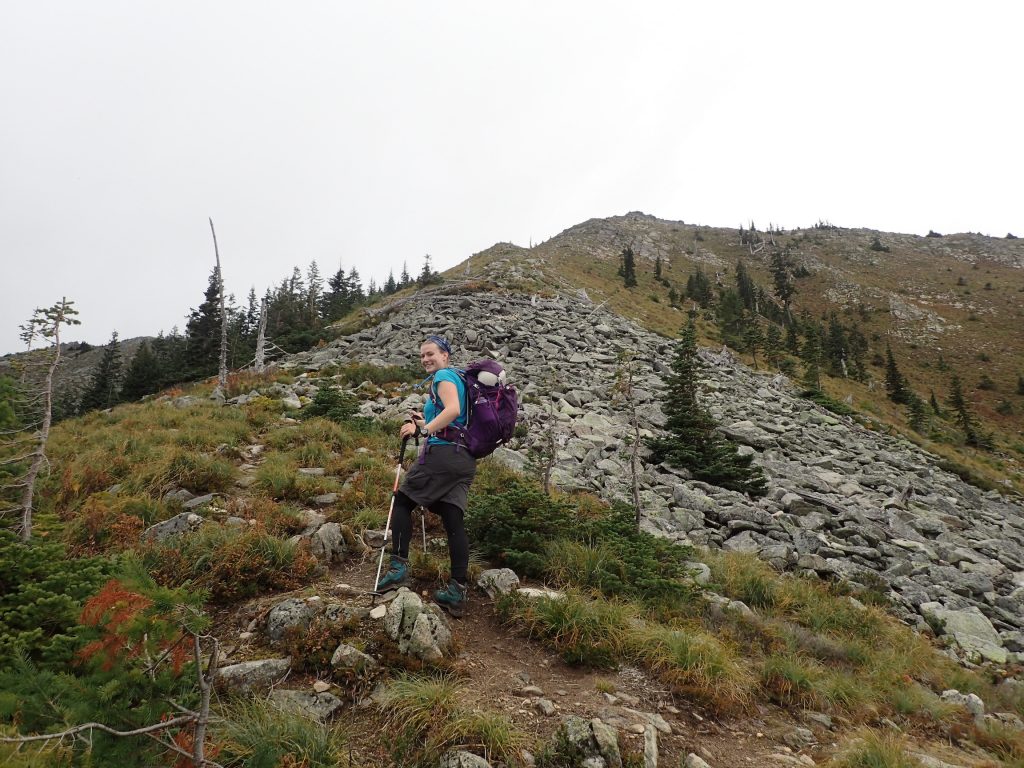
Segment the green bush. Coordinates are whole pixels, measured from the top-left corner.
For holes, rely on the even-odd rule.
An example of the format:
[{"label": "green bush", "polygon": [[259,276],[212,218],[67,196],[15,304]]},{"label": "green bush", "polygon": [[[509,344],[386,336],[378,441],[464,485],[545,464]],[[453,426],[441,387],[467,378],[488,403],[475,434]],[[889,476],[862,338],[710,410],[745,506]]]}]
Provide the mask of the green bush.
[{"label": "green bush", "polygon": [[0,669],[9,669],[16,658],[22,657],[47,666],[62,666],[68,664],[81,642],[78,626],[78,616],[85,601],[106,581],[113,570],[113,563],[104,557],[69,559],[60,543],[36,539],[26,544],[10,532],[0,531]]},{"label": "green bush", "polygon": [[575,523],[568,505],[545,495],[538,487],[514,480],[505,492],[487,496],[476,494],[471,496],[466,514],[466,526],[470,539],[483,557],[510,568],[520,575],[542,577],[546,570],[545,552],[549,542],[566,533]]},{"label": "green bush", "polygon": [[159,583],[170,586],[186,585],[206,591],[214,602],[226,602],[252,596],[267,591],[294,589],[306,583],[319,569],[317,562],[307,551],[290,542],[258,530],[233,528],[208,524],[196,532],[164,543],[149,543],[140,550],[143,562]]}]

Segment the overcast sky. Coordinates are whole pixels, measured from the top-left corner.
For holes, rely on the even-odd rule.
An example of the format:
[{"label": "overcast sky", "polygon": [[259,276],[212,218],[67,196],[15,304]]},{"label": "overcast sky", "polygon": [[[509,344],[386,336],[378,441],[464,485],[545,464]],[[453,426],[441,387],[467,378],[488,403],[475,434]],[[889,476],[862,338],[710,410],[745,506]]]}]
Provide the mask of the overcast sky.
[{"label": "overcast sky", "polygon": [[796,228],[825,219],[842,226],[915,233],[972,231],[1024,235],[1021,7],[1009,2],[601,2],[299,2],[295,3],[0,0],[0,353],[19,350],[17,325],[64,295],[75,300],[83,324],[71,337],[102,345],[116,329],[123,338],[169,330],[200,302],[214,261],[207,216],[215,221],[228,290],[242,300],[252,285],[259,292],[315,259],[326,276],[342,265],[381,282],[405,260],[415,275],[428,252],[441,270],[498,241],[539,242],[582,220],[639,210],[665,218],[732,228],[747,220]]}]

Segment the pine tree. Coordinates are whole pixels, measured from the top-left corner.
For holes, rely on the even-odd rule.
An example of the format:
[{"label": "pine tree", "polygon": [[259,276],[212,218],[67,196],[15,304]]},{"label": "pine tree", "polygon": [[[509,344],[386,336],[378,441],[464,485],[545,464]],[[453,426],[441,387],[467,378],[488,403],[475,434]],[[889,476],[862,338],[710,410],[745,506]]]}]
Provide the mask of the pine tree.
[{"label": "pine tree", "polygon": [[898,404],[904,404],[908,403],[908,393],[906,381],[897,366],[894,355],[889,344],[887,344],[886,351],[886,368],[885,385],[889,399]]},{"label": "pine tree", "polygon": [[431,258],[430,254],[425,254],[422,269],[417,281],[420,286],[426,286],[436,281],[438,274],[431,269]]},{"label": "pine tree", "polygon": [[821,347],[819,333],[819,329],[810,324],[805,330],[805,340],[801,352],[801,358],[804,364],[802,382],[806,389],[812,392],[821,392],[821,382],[820,378],[821,368]]},{"label": "pine tree", "polygon": [[786,332],[785,347],[788,352],[795,355],[800,354],[801,348],[798,329],[795,322],[790,321],[786,323]]},{"label": "pine tree", "polygon": [[307,273],[306,309],[307,309],[308,322],[312,328],[319,328],[321,317],[320,310],[324,292],[323,281],[320,275],[317,262],[313,260],[310,264]]},{"label": "pine tree", "polygon": [[793,265],[787,249],[777,249],[773,252],[770,264],[770,268],[777,298],[783,303],[785,315],[791,318],[791,300],[796,291],[793,279]]},{"label": "pine tree", "polygon": [[162,373],[159,361],[147,341],[143,341],[133,357],[125,375],[120,395],[122,401],[134,401],[148,394],[152,394],[160,389],[162,380]]},{"label": "pine tree", "polygon": [[671,307],[678,307],[679,297],[678,293],[674,286],[670,286],[668,294],[669,303]]},{"label": "pine tree", "polygon": [[221,327],[220,296],[220,271],[215,267],[211,273],[202,304],[197,308],[191,310],[186,326],[187,347],[186,352],[187,377],[202,377],[216,372],[219,360]]},{"label": "pine tree", "polygon": [[782,348],[782,335],[779,326],[770,322],[767,327],[765,335],[764,349],[767,356],[772,365],[777,365],[778,358]]},{"label": "pine tree", "polygon": [[931,407],[934,414],[941,417],[942,413],[940,407],[935,396],[933,388],[930,392],[929,403]]},{"label": "pine tree", "polygon": [[383,288],[383,294],[388,295],[394,294],[398,290],[398,286],[394,277],[393,270],[390,270],[386,281]]},{"label": "pine tree", "polygon": [[114,331],[110,340],[104,349],[103,355],[97,367],[93,372],[90,383],[82,395],[79,407],[80,412],[109,408],[117,403],[122,370],[122,361],[118,343],[118,333]]},{"label": "pine tree", "polygon": [[710,304],[713,295],[711,285],[709,280],[698,265],[693,274],[688,277],[687,283],[686,296],[694,300],[703,308],[707,308]]},{"label": "pine tree", "polygon": [[628,288],[635,287],[637,283],[635,268],[635,256],[631,247],[628,246],[622,250],[622,263],[621,275],[624,281],[624,286]]},{"label": "pine tree", "polygon": [[352,299],[350,295],[348,278],[343,267],[339,266],[337,271],[328,281],[328,290],[324,293],[322,315],[328,323],[343,318],[352,308]]},{"label": "pine tree", "polygon": [[402,271],[400,277],[399,288],[404,288],[409,286],[412,282],[410,275],[408,271],[406,261],[403,261]]},{"label": "pine tree", "polygon": [[660,280],[662,276],[662,260],[660,254],[656,256],[654,275],[656,280]]},{"label": "pine tree", "polygon": [[965,399],[959,378],[955,373],[951,376],[949,403],[954,412],[956,420],[964,433],[966,444],[974,446],[978,445],[978,435],[975,429],[975,420]]},{"label": "pine tree", "polygon": [[848,342],[846,332],[835,313],[832,313],[829,318],[828,330],[823,339],[823,358],[827,363],[829,373],[834,376],[845,377],[847,373],[845,366]]},{"label": "pine tree", "polygon": [[765,335],[755,316],[751,316],[748,321],[744,333],[744,339],[746,351],[752,356],[754,370],[758,369],[757,358],[757,351],[765,346]]},{"label": "pine tree", "polygon": [[751,312],[757,312],[757,289],[745,266],[744,261],[738,260],[736,267],[736,274],[735,278],[737,291],[744,307]]},{"label": "pine tree", "polygon": [[736,451],[736,447],[717,432],[715,422],[699,403],[697,396],[700,362],[697,352],[695,327],[692,317],[677,341],[662,407],[667,417],[666,428],[668,436],[648,441],[654,462],[665,461],[689,469],[696,478],[712,484],[753,495],[760,495],[765,492],[766,480],[760,469],[751,465],[753,456],[741,457]]},{"label": "pine tree", "polygon": [[908,410],[908,421],[911,428],[918,433],[923,433],[927,427],[928,423],[928,416],[926,404],[917,394],[911,391],[908,394],[907,406]]},{"label": "pine tree", "polygon": [[716,313],[723,341],[730,346],[737,349],[742,348],[745,329],[745,314],[742,301],[738,293],[733,288],[726,288],[721,291],[719,302],[716,309]]}]

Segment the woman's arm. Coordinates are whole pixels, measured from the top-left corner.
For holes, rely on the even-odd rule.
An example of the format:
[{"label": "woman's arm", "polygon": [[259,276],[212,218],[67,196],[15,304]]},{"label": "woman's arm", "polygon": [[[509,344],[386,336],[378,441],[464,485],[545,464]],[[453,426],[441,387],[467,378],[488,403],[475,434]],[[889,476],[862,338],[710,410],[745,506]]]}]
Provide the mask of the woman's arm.
[{"label": "woman's arm", "polygon": [[428,423],[424,425],[424,430],[430,434],[434,434],[448,426],[460,415],[461,408],[458,390],[455,384],[450,381],[442,381],[437,384],[438,396],[443,406],[443,410],[439,413]]}]

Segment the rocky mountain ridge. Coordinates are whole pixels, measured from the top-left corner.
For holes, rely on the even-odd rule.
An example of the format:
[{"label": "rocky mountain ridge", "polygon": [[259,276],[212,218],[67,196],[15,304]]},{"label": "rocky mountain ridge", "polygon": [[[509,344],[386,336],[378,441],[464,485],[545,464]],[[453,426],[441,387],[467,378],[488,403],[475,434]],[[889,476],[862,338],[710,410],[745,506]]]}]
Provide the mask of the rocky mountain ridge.
[{"label": "rocky mountain ridge", "polygon": [[[756,500],[690,479],[683,470],[644,464],[639,479],[644,528],[672,539],[731,550],[755,552],[778,567],[842,579],[886,592],[906,622],[943,631],[969,660],[1011,661],[1024,647],[1024,507],[1017,499],[979,490],[939,467],[938,458],[899,438],[873,432],[804,400],[784,377],[750,370],[726,351],[701,350],[706,364],[703,401],[727,433],[769,476],[769,496]],[[624,409],[612,403],[610,393],[620,354],[631,353],[636,364],[636,403],[643,435],[653,434],[664,422],[658,398],[671,356],[671,342],[568,290],[548,297],[499,291],[459,294],[439,292],[401,303],[378,324],[291,359],[286,365],[313,371],[334,362],[357,361],[388,365],[411,364],[424,333],[445,333],[452,340],[457,363],[488,355],[504,362],[523,396],[524,419],[531,429],[522,443],[499,453],[500,459],[520,469],[526,466],[528,449],[552,430],[558,447],[552,480],[561,486],[585,488],[610,499],[628,499],[630,479],[625,458],[629,428]],[[538,263],[514,248],[507,257],[490,262],[486,274],[498,283],[538,277]],[[366,414],[396,416],[420,402],[421,394],[364,404]]]}]

